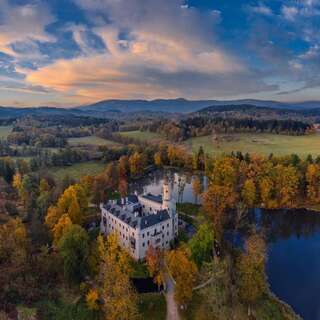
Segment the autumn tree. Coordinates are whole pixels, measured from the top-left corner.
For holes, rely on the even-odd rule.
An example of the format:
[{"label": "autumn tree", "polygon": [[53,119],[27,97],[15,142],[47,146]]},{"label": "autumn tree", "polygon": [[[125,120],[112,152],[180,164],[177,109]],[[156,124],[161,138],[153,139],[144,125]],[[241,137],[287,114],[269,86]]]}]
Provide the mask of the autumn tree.
[{"label": "autumn tree", "polygon": [[237,199],[237,193],[229,186],[210,185],[205,193],[204,192],[202,197],[203,201],[203,206],[207,214],[211,220],[213,224],[214,230],[218,239],[222,236],[222,231],[225,220],[225,215],[226,209],[234,207]]},{"label": "autumn tree", "polygon": [[138,152],[136,152],[129,158],[130,170],[132,176],[138,176],[142,174],[144,169],[145,164],[144,159],[142,154]]},{"label": "autumn tree", "polygon": [[174,295],[177,302],[182,305],[186,305],[190,301],[192,297],[193,288],[195,284],[197,273],[197,267],[195,263],[191,260],[190,255],[187,249],[183,247],[167,252],[166,258],[167,264],[171,274],[175,281],[176,282]]},{"label": "autumn tree", "polygon": [[119,192],[121,196],[121,197],[125,197],[127,195],[128,191],[128,184],[126,179],[120,179],[119,184]]},{"label": "autumn tree", "polygon": [[121,156],[119,160],[119,175],[120,179],[127,179],[129,177],[130,173],[130,169],[129,160],[128,156]]},{"label": "autumn tree", "polygon": [[146,262],[148,270],[151,276],[153,277],[154,281],[158,286],[158,288],[165,283],[164,266],[164,257],[163,252],[159,247],[155,248],[151,245],[150,245],[147,250],[146,255]]},{"label": "autumn tree", "polygon": [[254,182],[253,179],[247,179],[244,183],[243,187],[241,191],[241,195],[244,202],[247,208],[253,208],[256,202],[256,196],[257,198],[256,191],[256,187]]},{"label": "autumn tree", "polygon": [[54,225],[52,232],[53,230],[53,244],[56,246],[61,238],[69,229],[72,225],[72,222],[69,216],[70,215],[64,214],[59,218],[58,222]]},{"label": "autumn tree", "polygon": [[202,184],[200,179],[197,175],[192,181],[192,187],[193,193],[195,197],[196,203],[198,202],[198,197],[201,195],[202,191]]},{"label": "autumn tree", "polygon": [[154,156],[154,162],[157,167],[162,167],[163,164],[162,159],[161,152],[159,151],[160,152],[156,152]]},{"label": "autumn tree", "polygon": [[307,196],[309,201],[313,203],[320,203],[320,165],[316,164],[309,164],[307,167],[306,173],[307,189]]},{"label": "autumn tree", "polygon": [[137,303],[137,296],[130,282],[129,274],[131,270],[130,265],[130,255],[119,246],[117,235],[110,233],[105,244],[100,237],[100,247],[101,259],[99,280],[100,286],[100,296],[103,303],[102,309],[106,319],[111,320],[133,320],[138,318]]},{"label": "autumn tree", "polygon": [[246,241],[245,246],[245,252],[240,255],[237,262],[237,274],[238,290],[239,296],[242,301],[247,304],[248,308],[248,314],[250,314],[251,306],[265,293],[267,289],[267,285],[265,269],[266,257],[266,245],[264,239],[259,235],[255,233],[249,237]]}]

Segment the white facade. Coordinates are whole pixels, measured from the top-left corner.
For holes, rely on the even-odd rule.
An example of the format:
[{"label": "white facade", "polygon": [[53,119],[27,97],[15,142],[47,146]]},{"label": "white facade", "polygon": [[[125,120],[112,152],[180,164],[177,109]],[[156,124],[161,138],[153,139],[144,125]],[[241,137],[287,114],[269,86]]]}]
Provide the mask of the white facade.
[{"label": "white facade", "polygon": [[117,233],[122,246],[126,248],[133,257],[138,260],[145,258],[146,252],[150,245],[164,249],[170,248],[170,241],[174,239],[178,233],[178,216],[176,212],[176,203],[171,197],[171,191],[168,183],[165,182],[163,186],[163,196],[156,196],[151,194],[147,194],[140,196],[132,195],[117,201],[110,201],[106,204],[101,204],[101,232],[107,235],[111,233]]}]

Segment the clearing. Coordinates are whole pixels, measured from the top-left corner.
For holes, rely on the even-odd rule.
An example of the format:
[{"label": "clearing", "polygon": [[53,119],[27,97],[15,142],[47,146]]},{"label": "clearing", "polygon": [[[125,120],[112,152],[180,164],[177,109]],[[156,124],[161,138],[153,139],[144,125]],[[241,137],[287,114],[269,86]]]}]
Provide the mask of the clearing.
[{"label": "clearing", "polygon": [[61,180],[66,176],[68,175],[69,177],[73,179],[78,180],[83,176],[88,175],[96,175],[100,173],[105,169],[106,165],[105,163],[94,161],[90,161],[88,162],[78,163],[70,166],[58,167],[52,167],[48,170],[56,179]]},{"label": "clearing", "polygon": [[9,134],[11,133],[13,126],[0,126],[0,139],[6,139]]},{"label": "clearing", "polygon": [[132,138],[139,140],[146,141],[152,141],[163,140],[163,138],[160,134],[152,132],[135,130],[137,131],[127,131],[119,132],[120,135]]},{"label": "clearing", "polygon": [[211,136],[198,137],[189,139],[183,144],[190,150],[194,152],[198,150],[202,145],[206,153],[213,154],[218,154],[235,152],[240,151],[243,153],[253,153],[267,155],[271,153],[281,156],[295,153],[302,157],[305,157],[310,154],[316,156],[320,154],[320,133],[310,135],[298,136],[294,136],[258,133],[243,133],[239,134],[220,134],[217,139]]},{"label": "clearing", "polygon": [[115,142],[108,140],[95,136],[85,136],[87,137],[83,137],[69,138],[68,141],[69,145],[74,146],[83,146],[87,145],[104,146],[119,146],[119,144]]}]

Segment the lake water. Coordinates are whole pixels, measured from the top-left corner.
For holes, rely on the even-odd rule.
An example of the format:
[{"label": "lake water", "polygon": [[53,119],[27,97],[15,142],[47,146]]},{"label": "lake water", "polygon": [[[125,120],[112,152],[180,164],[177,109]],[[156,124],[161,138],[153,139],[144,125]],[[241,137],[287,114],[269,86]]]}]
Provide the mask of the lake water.
[{"label": "lake water", "polygon": [[[296,312],[305,320],[320,320],[320,304],[318,303],[320,291],[320,213],[315,213],[304,210],[290,210],[292,211],[278,210],[270,211],[257,209],[251,217],[251,222],[256,224],[261,232],[265,233],[268,244],[268,260],[266,268],[271,290],[281,299],[291,305]],[[192,191],[192,181],[193,177],[191,175],[169,171],[165,173],[169,178],[172,184],[174,198],[182,202],[189,202],[196,203],[196,199]],[[150,192],[156,194],[161,194],[164,175],[162,171],[157,171],[141,181],[136,183],[131,186],[131,191],[146,192]],[[206,179],[202,178],[205,186],[206,184]]]}]

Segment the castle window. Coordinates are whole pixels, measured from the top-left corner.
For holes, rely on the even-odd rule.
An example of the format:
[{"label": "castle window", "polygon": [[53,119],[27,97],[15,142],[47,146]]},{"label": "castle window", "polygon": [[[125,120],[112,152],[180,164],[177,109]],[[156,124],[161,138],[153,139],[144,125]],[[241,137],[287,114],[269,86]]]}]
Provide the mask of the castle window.
[{"label": "castle window", "polygon": [[162,230],[164,230],[164,226],[162,226]]},{"label": "castle window", "polygon": [[169,232],[167,232],[167,236],[169,236]]},{"label": "castle window", "polygon": [[149,232],[147,232],[147,236],[149,236]]},{"label": "castle window", "polygon": [[142,246],[145,247],[145,243],[143,242]]},{"label": "castle window", "polygon": [[145,236],[144,232],[142,235],[143,239]]}]

